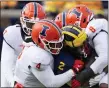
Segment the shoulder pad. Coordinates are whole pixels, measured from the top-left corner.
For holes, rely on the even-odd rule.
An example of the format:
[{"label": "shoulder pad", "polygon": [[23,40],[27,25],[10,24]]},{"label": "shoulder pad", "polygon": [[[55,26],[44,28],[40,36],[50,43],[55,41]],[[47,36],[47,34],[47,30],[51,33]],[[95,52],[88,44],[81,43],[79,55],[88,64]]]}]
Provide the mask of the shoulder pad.
[{"label": "shoulder pad", "polygon": [[36,46],[31,46],[31,48],[30,52],[33,52],[30,58],[31,58],[30,65],[35,68],[39,70],[43,70],[47,68],[52,62],[53,64],[53,58],[51,54],[44,50],[43,50]]},{"label": "shoulder pad", "polygon": [[14,45],[12,44],[16,42],[16,38],[19,36],[20,36],[20,27],[17,23],[17,25],[9,26],[4,30],[3,35],[4,40],[8,43],[8,44],[13,46]]}]

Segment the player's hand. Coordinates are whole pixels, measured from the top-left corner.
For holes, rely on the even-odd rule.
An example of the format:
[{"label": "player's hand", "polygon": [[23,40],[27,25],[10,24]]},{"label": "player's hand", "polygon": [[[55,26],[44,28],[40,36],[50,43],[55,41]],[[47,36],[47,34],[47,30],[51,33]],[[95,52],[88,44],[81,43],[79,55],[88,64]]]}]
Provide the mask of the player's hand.
[{"label": "player's hand", "polygon": [[73,69],[75,72],[76,73],[80,72],[84,67],[84,62],[81,60],[75,60],[73,67]]},{"label": "player's hand", "polygon": [[16,83],[14,87],[15,88],[24,88],[23,85],[22,85],[18,83]]},{"label": "player's hand", "polygon": [[73,80],[72,78],[71,84],[72,88],[79,88],[81,85],[81,83],[77,80],[74,78]]},{"label": "player's hand", "polygon": [[98,84],[100,80],[104,77],[105,73],[104,72],[98,75],[93,78],[92,77],[89,81],[90,88],[91,87],[97,84],[97,82]]}]

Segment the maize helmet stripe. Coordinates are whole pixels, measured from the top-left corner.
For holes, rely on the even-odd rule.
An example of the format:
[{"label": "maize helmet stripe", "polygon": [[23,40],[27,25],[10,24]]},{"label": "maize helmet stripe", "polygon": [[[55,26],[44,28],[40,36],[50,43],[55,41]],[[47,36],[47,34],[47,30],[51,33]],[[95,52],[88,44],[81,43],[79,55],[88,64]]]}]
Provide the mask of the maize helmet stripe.
[{"label": "maize helmet stripe", "polygon": [[[72,26],[68,26],[66,27],[68,28],[64,27],[63,26],[63,30],[66,31],[66,30],[74,34],[76,35],[74,36],[78,36],[80,33],[81,32],[77,30],[77,29]],[[73,31],[72,28],[72,27],[73,27]]]},{"label": "maize helmet stripe", "polygon": [[76,30],[71,30],[71,32],[72,32],[77,36],[78,36],[80,32],[79,32]]},{"label": "maize helmet stripe", "polygon": [[48,20],[44,19],[45,20],[41,20],[38,22],[45,22],[45,21],[53,25],[59,33],[61,36],[61,29],[54,23]]},{"label": "maize helmet stripe", "polygon": [[37,17],[37,5],[34,1],[34,17]]},{"label": "maize helmet stripe", "polygon": [[81,32],[80,28],[74,27],[72,28],[74,29],[80,33]]},{"label": "maize helmet stripe", "polygon": [[63,27],[67,24],[65,23],[66,21],[65,22],[66,14],[64,11],[62,14],[62,27]]},{"label": "maize helmet stripe", "polygon": [[66,35],[64,34],[71,36],[75,38],[79,38],[78,37],[70,32],[66,31],[62,31],[62,34]]}]

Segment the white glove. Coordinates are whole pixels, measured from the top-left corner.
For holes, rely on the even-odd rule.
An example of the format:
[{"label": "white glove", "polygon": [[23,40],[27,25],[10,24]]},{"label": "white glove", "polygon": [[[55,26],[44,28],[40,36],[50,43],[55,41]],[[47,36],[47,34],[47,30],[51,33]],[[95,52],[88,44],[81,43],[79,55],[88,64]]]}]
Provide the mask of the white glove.
[{"label": "white glove", "polygon": [[105,75],[105,73],[103,71],[102,73],[96,76],[95,77],[90,79],[89,82],[90,87],[91,87],[99,83],[99,82]]}]

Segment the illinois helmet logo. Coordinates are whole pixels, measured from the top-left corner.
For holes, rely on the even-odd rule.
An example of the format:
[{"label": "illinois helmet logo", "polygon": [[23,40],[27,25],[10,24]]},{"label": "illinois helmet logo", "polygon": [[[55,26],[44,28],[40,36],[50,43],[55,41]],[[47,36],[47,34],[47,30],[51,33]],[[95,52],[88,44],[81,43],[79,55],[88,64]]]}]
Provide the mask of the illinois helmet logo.
[{"label": "illinois helmet logo", "polygon": [[40,34],[43,36],[46,36],[46,31],[50,29],[48,28],[50,27],[43,25],[43,28]]}]

